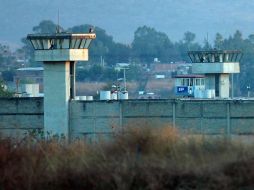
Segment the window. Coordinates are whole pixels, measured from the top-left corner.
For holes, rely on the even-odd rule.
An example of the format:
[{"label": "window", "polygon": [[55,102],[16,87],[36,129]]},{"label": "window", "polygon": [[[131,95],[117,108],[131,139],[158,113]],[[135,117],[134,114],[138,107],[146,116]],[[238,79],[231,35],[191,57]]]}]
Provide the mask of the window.
[{"label": "window", "polygon": [[181,86],[184,86],[184,79],[180,79],[181,83],[180,82]]},{"label": "window", "polygon": [[200,79],[201,81],[201,85],[204,86],[204,79]]},{"label": "window", "polygon": [[202,79],[196,79],[196,86],[200,86],[200,80]]},{"label": "window", "polygon": [[189,86],[189,79],[183,79],[184,83],[183,81],[183,86]]}]

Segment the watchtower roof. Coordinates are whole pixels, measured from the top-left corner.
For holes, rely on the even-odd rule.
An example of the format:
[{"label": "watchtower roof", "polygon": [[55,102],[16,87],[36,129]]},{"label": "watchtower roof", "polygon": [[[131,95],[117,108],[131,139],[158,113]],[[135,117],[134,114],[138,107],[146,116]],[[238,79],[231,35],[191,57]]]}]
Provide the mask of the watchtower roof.
[{"label": "watchtower roof", "polygon": [[74,38],[81,39],[94,39],[96,38],[96,34],[94,33],[57,33],[51,34],[47,33],[44,33],[40,34],[28,34],[27,38],[30,39],[70,39]]},{"label": "watchtower roof", "polygon": [[88,49],[92,40],[96,38],[96,34],[94,33],[59,33],[49,34],[43,33],[45,34],[28,34],[27,39],[31,41],[31,43],[35,50],[42,50],[61,49]]},{"label": "watchtower roof", "polygon": [[243,55],[241,51],[239,50],[208,50],[206,51],[189,51],[188,54],[189,58],[191,59],[192,63],[206,63],[223,62],[239,62],[241,59]]}]

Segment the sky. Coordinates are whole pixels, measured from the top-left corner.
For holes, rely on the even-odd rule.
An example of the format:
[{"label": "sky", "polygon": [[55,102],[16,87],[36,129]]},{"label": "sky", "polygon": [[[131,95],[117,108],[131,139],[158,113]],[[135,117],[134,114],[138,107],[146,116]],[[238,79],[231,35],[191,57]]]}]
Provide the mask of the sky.
[{"label": "sky", "polygon": [[43,20],[50,20],[57,22],[58,9],[60,13],[60,25],[66,28],[83,24],[91,24],[105,29],[109,35],[112,35],[115,41],[127,44],[131,43],[133,39],[135,30],[140,26],[146,25],[157,29],[158,31],[165,32],[173,42],[182,39],[185,32],[190,31],[196,33],[196,41],[202,43],[207,36],[211,42],[212,42],[217,31],[226,37],[233,34],[237,29],[241,31],[245,37],[254,32],[254,0],[160,0],[0,0],[0,43],[8,44],[13,48],[18,48],[21,44],[20,39],[28,34],[32,32],[32,28],[37,25]]}]

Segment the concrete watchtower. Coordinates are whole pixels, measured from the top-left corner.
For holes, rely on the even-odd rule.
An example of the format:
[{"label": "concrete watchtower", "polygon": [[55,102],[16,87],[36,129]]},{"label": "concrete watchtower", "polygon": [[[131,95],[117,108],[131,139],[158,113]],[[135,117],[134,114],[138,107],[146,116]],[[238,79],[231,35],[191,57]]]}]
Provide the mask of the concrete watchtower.
[{"label": "concrete watchtower", "polygon": [[234,73],[239,73],[240,71],[240,67],[239,62],[242,56],[242,55],[241,51],[235,50],[212,50],[208,51],[189,51],[188,54],[192,62],[192,73],[197,74],[204,74],[205,76],[205,88],[208,89],[214,89],[215,91],[215,97],[226,98],[230,97],[229,96],[229,74]]},{"label": "concrete watchtower", "polygon": [[88,51],[91,41],[97,37],[94,33],[82,34],[60,33],[53,34],[29,34],[26,39],[30,40],[32,45],[35,50],[35,60],[40,61],[44,63],[44,131],[46,135],[65,135],[67,138],[69,135],[69,104],[70,100],[75,98],[75,65],[76,61],[88,61]]}]

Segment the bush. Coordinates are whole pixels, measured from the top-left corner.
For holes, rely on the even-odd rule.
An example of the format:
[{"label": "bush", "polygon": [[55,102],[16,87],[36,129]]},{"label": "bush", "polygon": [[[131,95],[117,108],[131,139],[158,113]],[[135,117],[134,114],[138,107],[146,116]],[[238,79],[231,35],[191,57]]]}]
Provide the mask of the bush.
[{"label": "bush", "polygon": [[29,138],[22,141],[15,141],[8,139],[2,139],[0,143],[0,189],[238,189],[242,188],[249,189],[253,189],[254,185],[254,161],[253,146],[231,141],[221,138],[214,139],[201,137],[185,136],[180,135],[176,129],[167,126],[156,129],[152,129],[149,125],[140,123],[133,126],[128,126],[128,130],[117,132],[111,141],[101,141],[91,144],[87,144],[82,141],[76,141],[70,144],[64,142],[54,141],[41,141],[36,143]]}]

